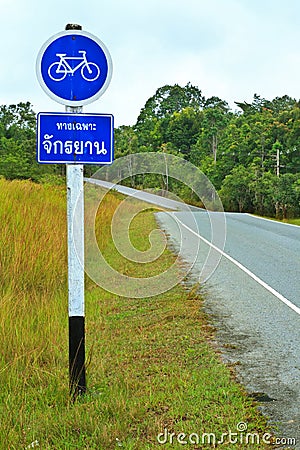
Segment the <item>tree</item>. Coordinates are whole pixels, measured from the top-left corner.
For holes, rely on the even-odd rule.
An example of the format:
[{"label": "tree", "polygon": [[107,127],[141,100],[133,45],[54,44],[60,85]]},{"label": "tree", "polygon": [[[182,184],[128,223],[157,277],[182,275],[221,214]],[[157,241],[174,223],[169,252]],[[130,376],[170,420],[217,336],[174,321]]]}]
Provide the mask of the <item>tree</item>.
[{"label": "tree", "polygon": [[233,211],[237,211],[242,212],[246,210],[248,211],[252,209],[252,200],[251,189],[250,187],[253,180],[253,174],[246,168],[242,164],[234,168],[229,175],[226,176],[223,182],[220,192],[220,196],[223,203],[226,209]]},{"label": "tree", "polygon": [[199,138],[198,145],[202,150],[206,150],[206,154],[213,154],[213,159],[215,165],[217,161],[217,157],[219,141],[222,132],[225,128],[229,121],[229,116],[228,114],[229,108],[227,103],[217,97],[212,97],[205,101],[203,112],[202,123],[203,130]]},{"label": "tree", "polygon": [[13,138],[17,140],[35,138],[36,125],[35,114],[30,103],[31,102],[21,102],[16,105],[13,104],[8,106],[4,105],[0,106],[0,121],[1,125],[0,130],[1,135],[8,138]]},{"label": "tree", "polygon": [[166,85],[156,90],[155,95],[148,99],[144,107],[143,107],[137,120],[137,126],[149,119],[156,117],[160,119],[171,115],[175,112],[179,112],[188,107],[198,110],[203,107],[204,99],[200,90],[189,83],[186,86],[182,87],[177,84],[173,85]]},{"label": "tree", "polygon": [[0,175],[9,179],[18,178],[30,178],[37,181],[46,174],[55,174],[57,167],[56,165],[39,165],[36,161],[36,122],[35,115],[29,102],[21,102],[16,105],[4,105],[0,106]]},{"label": "tree", "polygon": [[276,212],[276,217],[285,219],[288,217],[288,213],[291,212],[292,214],[299,209],[299,195],[297,191],[298,176],[292,175],[294,174],[284,174],[278,178],[274,192],[273,198],[274,200]]},{"label": "tree", "polygon": [[192,107],[185,107],[182,111],[173,113],[168,122],[168,125],[165,131],[166,142],[171,144],[174,150],[175,149],[188,160],[190,156],[191,147],[197,142],[198,137],[201,132],[201,123],[202,113],[193,109]]},{"label": "tree", "polygon": [[131,126],[121,126],[115,129],[114,136],[114,148],[115,158],[121,157],[129,154],[138,152],[138,139],[137,134]]},{"label": "tree", "polygon": [[154,95],[147,100],[138,117],[135,128],[138,133],[139,146],[142,146],[152,151],[157,151],[160,146],[166,142],[164,138],[164,132],[168,127],[169,120],[175,112],[181,112],[186,108],[191,108],[197,112],[203,107],[204,99],[200,90],[189,83],[186,86],[182,87],[177,84],[173,85],[166,85],[158,89]]},{"label": "tree", "polygon": [[254,207],[254,212],[260,215],[274,216],[274,191],[276,190],[276,186],[278,182],[278,179],[274,173],[262,171],[260,165],[258,164],[255,165],[255,160],[252,165],[252,169],[254,173],[254,176],[249,185],[250,191],[253,192],[252,198],[252,202]]},{"label": "tree", "polygon": [[241,108],[244,114],[253,114],[257,112],[262,112],[263,109],[268,109],[269,107],[269,101],[265,99],[260,97],[260,95],[256,94],[254,94],[253,100],[251,104],[246,102],[235,102],[236,105],[240,108]]}]

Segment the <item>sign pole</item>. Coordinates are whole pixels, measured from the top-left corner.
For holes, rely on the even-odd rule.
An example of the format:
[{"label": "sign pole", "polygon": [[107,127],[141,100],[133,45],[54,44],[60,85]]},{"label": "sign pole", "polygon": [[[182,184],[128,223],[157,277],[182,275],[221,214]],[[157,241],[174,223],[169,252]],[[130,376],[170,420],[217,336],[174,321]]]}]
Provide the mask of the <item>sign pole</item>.
[{"label": "sign pole", "polygon": [[[71,397],[75,400],[78,395],[83,395],[86,391],[85,356],[85,327],[84,304],[84,204],[83,181],[83,174],[84,168],[83,164],[66,164],[67,191],[67,215],[68,237],[68,296],[69,318],[69,387]],[[66,112],[75,113],[82,113],[82,106],[75,107],[69,106],[65,106]],[[76,29],[81,30],[82,26],[75,24],[67,24],[65,30]]]},{"label": "sign pole", "polygon": [[[74,399],[79,395],[86,391],[85,362],[85,328],[84,305],[84,269],[83,265],[84,257],[84,208],[83,185],[83,164],[66,164],[67,188],[67,212],[68,234],[68,294],[69,316],[69,362],[70,394]],[[66,107],[66,110],[73,113],[82,111],[82,107]]]},{"label": "sign pole", "polygon": [[[71,397],[75,400],[77,396],[86,392],[85,357],[85,328],[84,305],[84,269],[83,265],[84,257],[84,207],[83,184],[83,165],[67,164],[66,167],[67,189],[67,215],[68,237],[68,296],[69,318],[69,387]],[[77,113],[82,113],[82,106],[77,107],[65,106],[66,112]],[[83,29],[80,25],[67,24],[65,29]],[[75,248],[75,239],[77,243]]]},{"label": "sign pole", "polygon": [[55,112],[47,115],[40,113],[37,119],[37,159],[39,163],[66,163],[67,191],[68,267],[69,348],[69,363],[70,395],[74,401],[77,396],[86,392],[85,360],[85,326],[84,303],[84,223],[83,164],[111,164],[113,159],[113,117],[109,115],[98,115],[93,118],[89,115],[82,114],[82,106],[98,99],[105,91],[110,83],[112,72],[112,63],[110,55],[104,44],[96,37],[89,33],[82,31],[82,26],[75,24],[68,24],[63,32],[58,33],[47,40],[38,53],[36,64],[36,74],[41,87],[53,100],[65,105],[66,111],[75,116],[70,119],[66,113],[55,118]]}]

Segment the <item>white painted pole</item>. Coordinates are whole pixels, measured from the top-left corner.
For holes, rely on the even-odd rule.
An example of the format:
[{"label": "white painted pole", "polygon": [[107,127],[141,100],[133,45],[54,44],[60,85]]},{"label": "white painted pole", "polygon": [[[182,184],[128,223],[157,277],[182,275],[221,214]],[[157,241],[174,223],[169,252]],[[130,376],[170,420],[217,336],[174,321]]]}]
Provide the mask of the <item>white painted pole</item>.
[{"label": "white painted pole", "polygon": [[83,164],[67,164],[67,210],[68,232],[68,263],[69,307],[69,316],[84,316],[84,269],[83,265],[84,257],[84,211],[83,188]]},{"label": "white painted pole", "polygon": [[[69,316],[69,362],[70,394],[73,399],[86,391],[85,362],[85,328],[84,305],[84,207],[83,174],[84,166],[81,164],[66,164],[67,190],[67,209],[68,243],[68,294]],[[77,113],[82,112],[82,107],[66,107],[66,112]]]},{"label": "white painted pole", "polygon": [[67,164],[67,204],[68,238],[68,293],[69,315],[69,365],[70,387],[70,393],[73,399],[86,391],[85,362],[85,328],[84,305],[84,269],[83,265],[84,257],[84,211],[83,188],[83,164]]}]

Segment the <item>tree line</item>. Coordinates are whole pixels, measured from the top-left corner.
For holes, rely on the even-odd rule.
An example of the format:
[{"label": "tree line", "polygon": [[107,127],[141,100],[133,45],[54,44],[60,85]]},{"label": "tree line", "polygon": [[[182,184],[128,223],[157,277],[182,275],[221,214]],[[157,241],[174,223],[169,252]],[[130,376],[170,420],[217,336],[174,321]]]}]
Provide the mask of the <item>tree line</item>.
[{"label": "tree line", "polygon": [[200,89],[188,83],[184,88],[178,85],[166,85],[158,89],[141,110],[135,125],[118,127],[115,132],[115,155],[120,156],[138,152],[166,152],[183,157],[201,169],[215,186],[223,202],[225,209],[230,211],[249,212],[276,217],[299,216],[300,212],[300,102],[286,95],[269,101],[255,94],[251,103],[243,102],[236,102],[236,111],[232,111],[227,102],[215,96],[206,99]]},{"label": "tree line", "polygon": [[[142,152],[161,152],[173,154],[183,158],[201,169],[214,185],[222,200],[225,209],[230,211],[251,212],[262,215],[282,217],[300,216],[300,102],[286,95],[269,101],[255,94],[251,103],[243,102],[236,102],[236,111],[232,110],[226,101],[214,96],[206,99],[198,87],[189,83],[183,87],[177,84],[160,87],[146,102],[139,115],[135,124],[131,126],[124,125],[115,129],[115,158]],[[15,105],[0,105],[0,175],[9,179],[18,178],[29,178],[36,182],[59,181],[65,174],[65,165],[40,165],[36,163],[36,117],[30,102]],[[130,179],[131,186],[141,186],[140,176]],[[159,180],[149,176],[154,184],[161,183],[161,187],[165,188],[165,180]],[[85,166],[86,175],[92,174],[97,167]],[[182,190],[173,180],[173,189]]]},{"label": "tree line", "polygon": [[18,104],[4,105],[0,106],[0,176],[10,180],[15,179],[30,179],[36,182],[53,181],[60,182],[61,175],[64,175],[64,168],[57,165],[41,165],[36,162],[36,115],[30,102],[21,102]]}]

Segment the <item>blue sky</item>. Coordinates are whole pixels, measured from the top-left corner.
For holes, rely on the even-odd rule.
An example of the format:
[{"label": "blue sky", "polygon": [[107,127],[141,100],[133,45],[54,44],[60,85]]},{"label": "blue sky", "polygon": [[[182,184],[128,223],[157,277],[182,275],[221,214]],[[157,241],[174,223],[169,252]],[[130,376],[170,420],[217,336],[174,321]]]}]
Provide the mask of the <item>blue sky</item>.
[{"label": "blue sky", "polygon": [[111,84],[101,98],[92,104],[84,106],[84,112],[113,113],[116,126],[134,124],[140,111],[147,99],[155,93],[156,89],[166,84],[185,84],[189,82],[199,87],[206,98],[215,95],[225,100],[235,109],[234,101],[251,101],[255,92],[268,100],[285,94],[300,99],[300,26],[300,0],[176,0],[43,0],[0,0],[1,21],[0,36],[1,47],[0,104],[10,104],[29,100],[36,112],[45,111],[59,112],[64,110],[64,106],[51,100],[39,86],[35,73],[35,61],[40,48],[49,37],[63,30],[67,23],[80,23],[84,29],[102,40],[110,52],[113,62],[113,74]]}]

